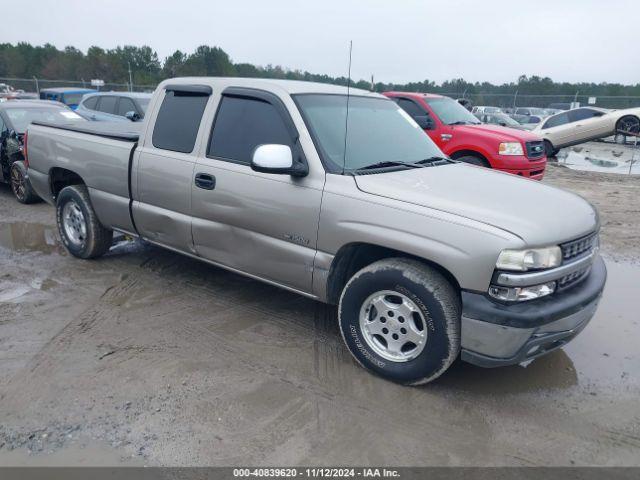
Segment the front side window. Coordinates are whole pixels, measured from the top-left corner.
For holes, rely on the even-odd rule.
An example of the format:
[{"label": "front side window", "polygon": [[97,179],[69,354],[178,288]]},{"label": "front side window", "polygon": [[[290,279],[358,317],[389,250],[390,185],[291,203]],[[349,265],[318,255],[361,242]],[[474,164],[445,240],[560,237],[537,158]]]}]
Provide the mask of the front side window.
[{"label": "front side window", "polygon": [[399,98],[397,102],[400,107],[411,116],[413,117],[424,116],[428,113],[414,102],[410,100],[402,98]]},{"label": "front side window", "polygon": [[551,128],[563,125],[569,123],[569,117],[567,111],[562,113],[551,117],[547,120],[542,128],[543,129]]},{"label": "front side window", "polygon": [[90,97],[83,101],[82,105],[86,108],[88,109],[95,110],[96,108],[99,97],[95,96],[91,97]]},{"label": "front side window", "polygon": [[125,97],[121,97],[118,106],[117,115],[121,116],[125,116],[129,112],[136,112],[136,108],[134,102],[130,99]]},{"label": "front side window", "polygon": [[480,124],[479,120],[465,108],[456,101],[447,97],[442,97],[438,98],[425,98],[425,101],[434,112],[437,117],[445,124],[449,125]]},{"label": "front side window", "polygon": [[259,99],[229,96],[223,96],[215,121],[209,144],[207,155],[246,164],[250,164],[253,153],[257,146],[267,144],[279,144],[291,146],[292,141],[291,136],[278,110],[268,102]]},{"label": "front side window", "polygon": [[301,94],[294,97],[310,132],[327,168],[331,171],[352,171],[383,162],[396,161],[413,163],[434,157],[445,156],[409,115],[394,102],[387,99],[354,96],[350,97],[347,118],[347,97],[343,95],[317,94]]},{"label": "front side window", "polygon": [[201,94],[195,94],[190,92],[172,91],[167,91],[157,116],[152,138],[152,143],[156,148],[178,152],[189,153],[193,151],[199,127],[209,96]]}]

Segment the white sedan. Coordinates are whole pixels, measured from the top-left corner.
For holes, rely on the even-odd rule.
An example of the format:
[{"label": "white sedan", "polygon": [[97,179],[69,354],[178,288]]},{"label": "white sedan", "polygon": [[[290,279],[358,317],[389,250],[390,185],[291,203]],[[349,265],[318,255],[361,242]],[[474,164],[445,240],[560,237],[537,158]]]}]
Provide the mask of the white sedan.
[{"label": "white sedan", "polygon": [[635,108],[611,111],[595,107],[583,107],[561,112],[547,118],[535,127],[532,131],[544,139],[547,156],[554,156],[560,148],[578,144],[588,141],[613,135],[617,133],[625,135],[638,135],[640,131],[640,108]]}]

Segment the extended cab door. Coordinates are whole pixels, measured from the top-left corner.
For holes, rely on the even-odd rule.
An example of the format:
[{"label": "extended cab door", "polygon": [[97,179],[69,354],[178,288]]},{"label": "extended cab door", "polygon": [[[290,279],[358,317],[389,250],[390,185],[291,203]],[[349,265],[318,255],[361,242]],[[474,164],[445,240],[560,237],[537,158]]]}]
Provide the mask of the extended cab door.
[{"label": "extended cab door", "polygon": [[143,144],[138,146],[132,179],[137,185],[132,208],[135,225],[139,233],[148,240],[177,250],[194,253],[191,232],[191,199],[194,167],[196,160],[195,150],[204,111],[211,94],[211,87],[202,85],[167,85],[164,92],[158,93],[162,97],[156,102],[161,104],[150,117]]},{"label": "extended cab door", "polygon": [[302,178],[288,175],[262,173],[252,170],[250,164],[254,148],[264,144],[284,144],[290,146],[295,156],[304,159],[297,129],[283,101],[274,94],[259,90],[230,87],[224,91],[219,101],[208,144],[198,159],[193,175],[193,238],[197,254],[216,263],[307,293],[312,291],[313,260],[315,256],[319,215],[325,172],[313,172]]}]

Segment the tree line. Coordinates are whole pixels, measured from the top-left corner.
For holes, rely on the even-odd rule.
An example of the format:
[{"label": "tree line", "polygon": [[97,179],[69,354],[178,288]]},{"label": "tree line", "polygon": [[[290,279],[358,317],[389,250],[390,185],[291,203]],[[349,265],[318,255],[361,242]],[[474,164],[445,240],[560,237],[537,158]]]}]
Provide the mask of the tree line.
[{"label": "tree line", "polygon": [[[271,65],[259,66],[248,63],[235,63],[222,48],[203,45],[188,53],[177,50],[162,61],[150,46],[125,46],[109,49],[93,46],[85,52],[71,46],[60,49],[50,44],[40,46],[22,42],[16,44],[6,43],[0,44],[0,77],[9,77],[71,80],[75,81],[99,78],[108,83],[129,83],[129,68],[135,85],[154,85],[166,78],[181,76],[231,76],[288,79],[347,85],[348,80],[345,76],[335,77]],[[512,94],[517,90],[519,94],[536,95],[573,95],[579,91],[580,95],[607,96],[640,96],[640,84],[626,85],[615,83],[582,83],[555,82],[547,77],[521,75],[515,82],[497,85],[487,82],[469,82],[459,78],[438,83],[428,80],[401,84],[377,82],[373,86],[375,91],[392,90],[474,95],[479,93],[492,94]],[[351,85],[358,88],[371,89],[371,81],[361,80],[352,80]]]}]

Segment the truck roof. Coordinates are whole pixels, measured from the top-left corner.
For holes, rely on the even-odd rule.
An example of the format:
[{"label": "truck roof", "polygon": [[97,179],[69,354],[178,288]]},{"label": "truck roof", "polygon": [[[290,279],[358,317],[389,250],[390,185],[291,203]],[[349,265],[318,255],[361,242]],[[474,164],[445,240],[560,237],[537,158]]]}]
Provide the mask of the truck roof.
[{"label": "truck roof", "polygon": [[[337,94],[347,95],[347,87],[315,82],[289,80],[254,78],[228,77],[180,77],[164,80],[157,88],[163,88],[167,85],[182,85],[197,84],[211,86],[214,91],[223,89],[231,86],[251,88],[262,88],[270,90],[279,90],[284,93],[293,94],[314,93]],[[365,90],[354,88],[350,88],[348,92],[352,95],[365,96],[384,98],[379,94]]]}]

